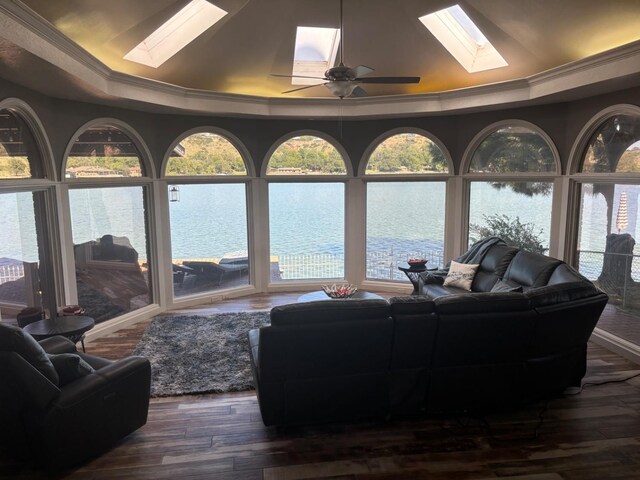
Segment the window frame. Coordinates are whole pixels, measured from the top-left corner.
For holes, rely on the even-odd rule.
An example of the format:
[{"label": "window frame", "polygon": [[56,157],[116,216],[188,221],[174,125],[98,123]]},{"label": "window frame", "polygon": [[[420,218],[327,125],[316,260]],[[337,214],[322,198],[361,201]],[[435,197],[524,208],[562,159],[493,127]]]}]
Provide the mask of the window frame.
[{"label": "window frame", "polygon": [[[463,155],[460,172],[463,183],[463,208],[461,219],[460,243],[465,251],[469,241],[471,182],[526,182],[530,181],[547,182],[553,184],[552,199],[552,206],[558,206],[552,209],[549,227],[550,236],[548,254],[552,255],[557,254],[559,241],[552,232],[559,230],[562,200],[562,189],[558,183],[562,173],[560,157],[557,147],[549,135],[540,127],[530,122],[519,119],[504,119],[486,126],[476,134],[468,144]],[[526,128],[541,136],[546,142],[553,156],[556,171],[548,172],[507,172],[503,173],[481,172],[470,172],[471,163],[476,150],[486,138],[501,129],[508,127],[521,127]]]},{"label": "window frame", "polygon": [[[158,269],[164,279],[163,288],[163,296],[169,307],[197,305],[202,304],[204,299],[214,299],[229,296],[238,296],[250,293],[255,293],[259,275],[256,271],[257,263],[255,256],[255,250],[254,203],[256,184],[255,167],[248,150],[240,139],[226,130],[209,125],[195,127],[183,132],[171,142],[164,155],[161,168],[160,189],[159,195],[162,201],[163,218],[167,220],[159,234],[163,236],[163,255]],[[218,184],[244,184],[246,200],[245,204],[247,223],[247,239],[249,263],[249,281],[247,285],[217,290],[212,290],[180,296],[175,296],[172,278],[172,262],[173,251],[171,243],[171,223],[168,190],[171,185],[215,185]],[[166,175],[171,153],[180,142],[189,137],[201,133],[211,133],[224,138],[238,151],[245,165],[246,175]]]},{"label": "window frame", "polygon": [[[428,131],[413,127],[399,127],[387,131],[377,137],[368,145],[363,154],[358,170],[358,178],[362,182],[364,190],[364,200],[362,226],[363,230],[362,235],[363,240],[362,270],[363,284],[372,288],[398,288],[398,291],[405,291],[408,281],[367,278],[366,274],[367,268],[366,248],[367,244],[368,188],[369,183],[377,183],[388,182],[395,183],[418,182],[422,183],[433,182],[443,182],[445,186],[445,209],[443,258],[447,258],[449,247],[447,243],[447,238],[450,233],[455,207],[450,196],[455,189],[452,184],[456,176],[451,154],[443,142],[435,135]],[[366,173],[367,165],[371,156],[380,145],[390,138],[403,134],[415,134],[420,135],[431,141],[442,151],[448,166],[448,173],[413,173],[391,174],[378,174]]]},{"label": "window frame", "polygon": [[[304,129],[292,131],[280,137],[273,143],[264,156],[260,172],[260,177],[264,183],[263,193],[265,206],[262,212],[268,213],[261,226],[264,232],[263,236],[266,247],[266,254],[263,260],[263,268],[268,276],[270,265],[271,247],[270,234],[271,226],[269,189],[269,185],[273,183],[344,183],[344,216],[343,220],[344,242],[344,268],[345,276],[341,279],[299,279],[283,280],[279,282],[272,282],[269,277],[266,281],[266,290],[270,292],[289,291],[297,286],[306,287],[318,286],[331,281],[356,283],[351,277],[349,267],[349,254],[350,222],[351,215],[349,210],[350,186],[350,180],[354,178],[352,164],[344,147],[333,137],[321,131]],[[266,175],[268,164],[273,154],[281,145],[294,138],[302,136],[313,136],[324,140],[334,147],[340,155],[345,166],[345,174],[316,174],[294,175]]]},{"label": "window frame", "polygon": [[[162,222],[161,213],[157,206],[158,190],[154,181],[155,171],[150,151],[142,138],[134,128],[119,119],[102,117],[90,120],[77,129],[66,146],[61,167],[61,193],[59,200],[62,205],[61,236],[66,239],[63,245],[63,255],[65,259],[66,269],[65,283],[67,304],[78,304],[77,284],[69,191],[80,189],[95,189],[125,187],[141,187],[147,208],[145,213],[147,226],[146,236],[149,271],[149,286],[150,304],[100,323],[91,332],[91,336],[99,337],[102,333],[112,331],[116,325],[127,324],[139,318],[143,319],[160,312],[167,304],[162,292],[162,280],[159,270],[160,247],[163,241],[158,236]],[[138,177],[97,177],[65,178],[67,159],[75,141],[87,128],[106,124],[118,128],[128,135],[140,154],[139,158],[142,176]]]}]

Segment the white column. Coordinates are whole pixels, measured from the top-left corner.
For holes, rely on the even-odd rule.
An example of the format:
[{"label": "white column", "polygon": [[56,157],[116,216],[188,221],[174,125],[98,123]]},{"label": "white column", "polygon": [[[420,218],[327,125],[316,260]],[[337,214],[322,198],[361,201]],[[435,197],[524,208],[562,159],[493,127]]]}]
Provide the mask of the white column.
[{"label": "white column", "polygon": [[346,201],[345,214],[345,276],[347,281],[355,285],[361,285],[365,278],[366,268],[366,183],[361,179],[351,179],[346,182],[345,203]]}]

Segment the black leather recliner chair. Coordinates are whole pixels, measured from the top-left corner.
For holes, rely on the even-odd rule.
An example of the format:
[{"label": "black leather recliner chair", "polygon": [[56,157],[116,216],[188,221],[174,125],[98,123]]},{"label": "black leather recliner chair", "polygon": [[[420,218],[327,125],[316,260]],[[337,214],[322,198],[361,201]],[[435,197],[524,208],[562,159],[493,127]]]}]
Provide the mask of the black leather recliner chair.
[{"label": "black leather recliner chair", "polygon": [[[33,460],[47,467],[65,467],[82,462],[111,448],[114,444],[146,423],[148,413],[151,371],[149,361],[141,357],[130,357],[115,362],[78,352],[74,343],[63,337],[54,337],[38,342],[17,327],[0,323],[0,444],[13,456]],[[56,358],[65,362],[68,366],[65,373]],[[56,368],[48,354],[73,354],[53,356]]]}]

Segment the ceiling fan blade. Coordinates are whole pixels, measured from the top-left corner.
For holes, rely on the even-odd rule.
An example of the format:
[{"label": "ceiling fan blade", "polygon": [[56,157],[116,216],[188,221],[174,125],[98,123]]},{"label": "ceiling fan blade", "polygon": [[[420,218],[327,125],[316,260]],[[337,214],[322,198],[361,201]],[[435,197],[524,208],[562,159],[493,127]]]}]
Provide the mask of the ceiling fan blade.
[{"label": "ceiling fan blade", "polygon": [[365,90],[358,86],[358,87],[355,88],[350,96],[351,97],[364,97],[368,96],[368,94]]},{"label": "ceiling fan blade", "polygon": [[356,78],[358,78],[369,74],[375,70],[371,68],[364,65],[360,65],[355,67],[351,70],[354,72]]},{"label": "ceiling fan blade", "polygon": [[285,94],[286,94],[294,92],[311,88],[315,87],[320,86],[326,85],[328,83],[317,83],[319,84],[310,85],[297,88],[282,92],[280,93]]},{"label": "ceiling fan blade", "polygon": [[270,76],[286,78],[304,78],[322,80],[328,80],[327,78],[323,77],[308,76],[294,75],[273,74],[270,74]]},{"label": "ceiling fan blade", "polygon": [[356,78],[355,81],[362,83],[390,84],[411,84],[420,82],[420,77],[367,77],[363,78]]}]

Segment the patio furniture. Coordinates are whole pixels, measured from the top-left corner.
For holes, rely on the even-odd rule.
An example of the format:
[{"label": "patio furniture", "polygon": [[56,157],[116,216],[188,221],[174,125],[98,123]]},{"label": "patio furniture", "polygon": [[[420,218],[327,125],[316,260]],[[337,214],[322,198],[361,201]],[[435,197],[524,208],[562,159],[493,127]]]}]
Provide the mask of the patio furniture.
[{"label": "patio furniture", "polygon": [[228,263],[219,263],[207,261],[189,261],[182,264],[193,270],[193,274],[206,281],[215,281],[219,287],[220,286],[225,276],[231,273],[237,273],[240,275],[248,271],[248,263]]}]

